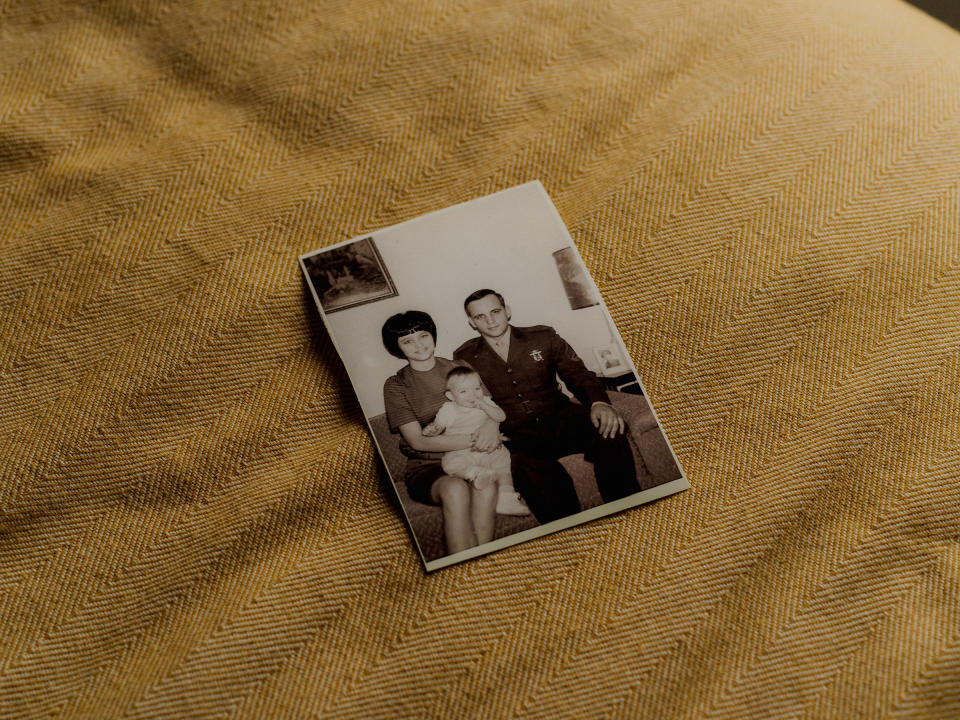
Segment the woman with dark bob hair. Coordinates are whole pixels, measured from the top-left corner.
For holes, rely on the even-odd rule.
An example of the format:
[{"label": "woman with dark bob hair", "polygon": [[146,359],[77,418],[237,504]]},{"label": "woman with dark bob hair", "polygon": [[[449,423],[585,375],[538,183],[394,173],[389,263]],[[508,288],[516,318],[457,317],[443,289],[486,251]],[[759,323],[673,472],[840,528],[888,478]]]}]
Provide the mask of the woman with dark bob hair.
[{"label": "woman with dark bob hair", "polygon": [[390,316],[382,327],[383,344],[391,355],[407,361],[407,365],[384,382],[384,400],[387,420],[391,431],[400,433],[400,449],[407,457],[405,479],[410,497],[419,502],[442,506],[447,551],[452,554],[492,540],[498,492],[495,484],[483,492],[472,492],[468,481],[445,473],[440,463],[444,452],[470,448],[487,452],[501,445],[497,424],[491,421],[472,435],[444,434],[428,437],[423,434],[423,427],[431,422],[446,399],[447,373],[457,365],[453,361],[435,356],[436,326],[429,314],[418,311],[410,311]]}]

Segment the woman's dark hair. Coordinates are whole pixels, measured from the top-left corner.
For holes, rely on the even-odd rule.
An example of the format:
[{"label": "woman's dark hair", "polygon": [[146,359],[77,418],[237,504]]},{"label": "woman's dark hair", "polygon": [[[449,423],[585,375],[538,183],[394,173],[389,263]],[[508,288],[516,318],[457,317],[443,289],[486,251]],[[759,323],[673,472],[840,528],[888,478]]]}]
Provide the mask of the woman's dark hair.
[{"label": "woman's dark hair", "polygon": [[386,320],[382,328],[382,338],[384,346],[391,355],[401,359],[407,358],[400,349],[398,341],[401,337],[422,331],[428,332],[436,343],[437,332],[435,323],[427,313],[414,310],[393,315]]}]

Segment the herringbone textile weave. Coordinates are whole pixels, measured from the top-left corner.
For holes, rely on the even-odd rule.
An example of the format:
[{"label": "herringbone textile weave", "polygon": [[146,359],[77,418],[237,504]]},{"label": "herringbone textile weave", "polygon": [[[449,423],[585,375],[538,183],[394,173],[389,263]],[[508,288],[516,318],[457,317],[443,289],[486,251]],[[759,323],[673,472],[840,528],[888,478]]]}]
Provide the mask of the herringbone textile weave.
[{"label": "herringbone textile weave", "polygon": [[[0,11],[0,717],[630,718],[957,718],[960,708],[960,36],[894,0],[592,0],[560,2],[62,2],[6,0]],[[302,287],[297,254],[538,177],[552,195],[609,304],[693,488],[683,494],[427,576],[413,550],[344,372]]]}]

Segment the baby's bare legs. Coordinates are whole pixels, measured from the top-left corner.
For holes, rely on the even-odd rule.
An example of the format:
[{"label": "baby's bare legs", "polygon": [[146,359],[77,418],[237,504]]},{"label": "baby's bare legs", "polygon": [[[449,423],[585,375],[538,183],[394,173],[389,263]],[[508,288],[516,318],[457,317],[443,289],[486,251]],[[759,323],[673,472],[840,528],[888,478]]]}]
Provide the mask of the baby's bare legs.
[{"label": "baby's bare legs", "polygon": [[[464,478],[461,482],[470,489],[470,519],[476,544],[483,544],[493,539],[496,510],[499,494],[497,480],[497,471],[475,463],[476,458],[467,453],[451,452],[444,455],[442,466],[449,475]],[[451,545],[448,530],[448,548],[453,552]],[[509,463],[509,454],[506,461]]]},{"label": "baby's bare legs", "polygon": [[497,474],[492,470],[484,468],[471,468],[467,473],[467,477],[470,481],[473,487],[480,490],[484,489],[496,482]]},{"label": "baby's bare legs", "polygon": [[516,491],[513,485],[512,475],[509,471],[505,473],[498,473],[497,480],[499,487],[503,489],[504,492],[516,492]]}]

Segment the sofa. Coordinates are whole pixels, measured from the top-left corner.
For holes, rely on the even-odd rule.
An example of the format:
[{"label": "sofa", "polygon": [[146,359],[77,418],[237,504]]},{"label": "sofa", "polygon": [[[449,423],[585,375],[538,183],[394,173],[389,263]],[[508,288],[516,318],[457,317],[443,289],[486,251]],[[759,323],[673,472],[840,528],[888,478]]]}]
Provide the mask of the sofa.
[{"label": "sofa", "polygon": [[[629,437],[635,460],[639,488],[643,490],[679,478],[681,474],[672,456],[665,437],[657,424],[643,395],[624,392],[608,391],[611,404],[622,414],[630,429]],[[442,513],[439,507],[424,504],[411,499],[402,480],[405,458],[398,448],[398,435],[390,432],[384,413],[369,419],[370,427],[393,482],[394,487],[419,548],[426,560],[434,560],[447,554],[444,542]],[[583,460],[582,453],[561,458],[561,462],[572,478],[583,510],[603,504],[594,478],[591,464]],[[532,516],[522,517],[497,515],[494,539],[507,536],[538,525]]]}]

